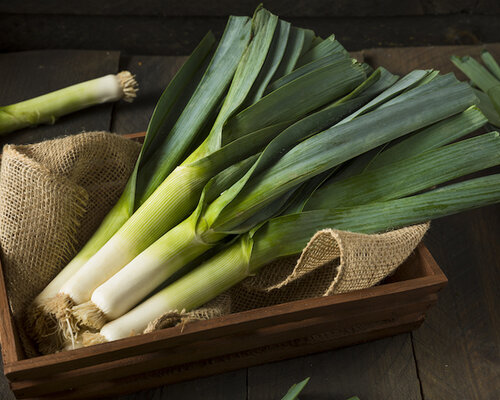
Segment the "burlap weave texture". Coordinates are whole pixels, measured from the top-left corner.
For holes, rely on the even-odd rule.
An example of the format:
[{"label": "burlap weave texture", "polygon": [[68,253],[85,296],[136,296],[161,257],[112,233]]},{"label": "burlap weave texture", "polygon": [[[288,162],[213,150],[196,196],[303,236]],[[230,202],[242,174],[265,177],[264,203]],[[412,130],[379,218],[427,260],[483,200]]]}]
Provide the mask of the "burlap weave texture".
[{"label": "burlap weave texture", "polygon": [[13,315],[27,355],[34,355],[33,348],[23,329],[23,312],[34,298],[70,260],[90,237],[106,214],[118,199],[132,170],[140,148],[138,143],[105,132],[88,132],[30,145],[6,145],[3,150],[0,174],[0,239],[7,291]]}]

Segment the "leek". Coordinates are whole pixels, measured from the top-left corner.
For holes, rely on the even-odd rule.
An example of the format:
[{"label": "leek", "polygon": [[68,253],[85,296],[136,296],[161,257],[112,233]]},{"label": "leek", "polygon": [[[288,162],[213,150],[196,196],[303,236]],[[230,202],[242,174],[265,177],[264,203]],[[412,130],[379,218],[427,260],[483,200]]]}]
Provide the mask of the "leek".
[{"label": "leek", "polygon": [[465,210],[484,206],[500,202],[500,173],[451,185],[422,194],[404,198],[343,209],[319,210],[287,215],[272,219],[257,229],[243,236],[236,242],[200,266],[150,298],[121,317],[104,325],[100,332],[100,341],[110,341],[141,333],[149,323],[168,311],[190,310],[200,306],[233,286],[245,278],[254,274],[263,266],[278,258],[299,253],[314,233],[321,229],[329,227],[363,233],[372,233],[381,232],[457,213]]},{"label": "leek", "polygon": [[500,80],[500,67],[492,55],[488,51],[484,50],[481,53],[481,57],[484,63],[492,74],[499,80]]},{"label": "leek", "polygon": [[122,99],[130,103],[136,96],[138,85],[131,73],[127,71],[123,71],[115,75],[110,74],[102,77],[77,84],[43,95],[11,105],[0,107],[0,134],[4,134],[27,127],[42,124],[54,124],[59,117],[91,106],[108,102],[113,102]]},{"label": "leek", "polygon": [[[61,287],[60,292],[69,295],[76,304],[89,300],[93,290],[108,279],[161,236],[194,208],[204,184],[216,173],[229,162],[235,163],[235,156],[241,157],[247,150],[254,150],[254,146],[247,146],[231,156],[224,157],[214,153],[200,159],[191,161],[192,156],[188,157],[187,162],[176,169],[103,247],[75,274]],[[298,79],[297,85],[287,85],[281,89],[286,92],[286,96],[280,96],[280,91],[273,92],[226,123],[227,128],[234,138],[236,131],[254,131],[254,126],[269,124],[271,131],[278,123],[278,128],[292,116],[299,117],[318,105],[345,93],[362,80],[364,76],[351,65],[324,68]],[[263,113],[257,121],[254,115],[274,102],[277,96],[283,97],[290,105],[281,112],[267,112],[268,120]],[[326,88],[315,86],[316,90],[310,90],[309,98],[305,96],[301,88],[313,78],[321,80],[328,76],[336,80]],[[214,144],[208,139],[199,149],[208,148]],[[290,96],[292,90],[302,94],[302,97]],[[235,119],[243,122],[238,126],[230,124]],[[307,100],[312,106],[305,105]],[[227,150],[220,153],[227,154]]]},{"label": "leek", "polygon": [[309,382],[310,378],[308,377],[302,381],[291,386],[290,388],[285,395],[281,400],[293,400],[297,399],[297,397],[307,384]]},{"label": "leek", "polygon": [[[451,61],[482,91],[489,97],[497,113],[500,115],[500,78],[496,77],[477,61],[471,57],[468,56],[460,58],[452,55]],[[498,72],[493,63],[494,62],[493,57],[486,57],[486,59],[490,68],[492,68],[495,73]]]}]

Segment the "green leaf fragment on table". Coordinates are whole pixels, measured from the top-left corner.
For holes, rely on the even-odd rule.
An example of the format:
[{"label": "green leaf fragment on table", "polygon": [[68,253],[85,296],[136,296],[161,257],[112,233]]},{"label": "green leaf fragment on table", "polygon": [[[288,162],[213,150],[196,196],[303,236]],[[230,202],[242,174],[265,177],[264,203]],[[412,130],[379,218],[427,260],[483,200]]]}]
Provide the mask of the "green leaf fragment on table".
[{"label": "green leaf fragment on table", "polygon": [[488,120],[488,122],[495,126],[500,128],[500,115],[497,111],[490,98],[490,97],[483,92],[477,89],[473,89],[475,93],[479,100],[478,107],[484,114]]},{"label": "green leaf fragment on table", "polygon": [[492,55],[487,50],[483,50],[481,53],[481,57],[484,63],[491,73],[499,80],[500,80],[500,67]]},{"label": "green leaf fragment on table", "polygon": [[297,399],[297,397],[307,384],[309,382],[310,378],[310,376],[302,381],[296,384],[292,385],[288,391],[285,395],[281,400],[293,400]]},{"label": "green leaf fragment on table", "polygon": [[500,114],[500,80],[490,73],[488,70],[472,57],[467,56],[460,58],[452,55],[451,61],[481,90],[488,95],[498,114]]}]

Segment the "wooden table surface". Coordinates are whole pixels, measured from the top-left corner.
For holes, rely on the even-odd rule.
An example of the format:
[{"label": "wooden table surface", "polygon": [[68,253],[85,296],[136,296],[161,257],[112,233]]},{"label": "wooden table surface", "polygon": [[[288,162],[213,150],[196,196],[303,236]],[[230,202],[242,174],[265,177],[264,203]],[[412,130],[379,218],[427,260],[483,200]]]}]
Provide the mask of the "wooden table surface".
[{"label": "wooden table surface", "polygon": [[[438,304],[430,310],[424,324],[414,332],[347,348],[240,370],[225,374],[154,389],[116,398],[121,400],[144,399],[248,399],[253,400],[280,399],[290,385],[310,376],[311,380],[301,396],[302,400],[344,400],[356,394],[362,400],[449,400],[500,399],[500,208],[496,205],[435,221],[424,241],[449,279],[449,285],[441,294]],[[1,138],[0,143],[28,143],[84,131],[103,130],[121,133],[130,133],[145,130],[153,108],[161,92],[182,62],[182,57],[160,56],[122,56],[119,52],[55,50],[0,54],[0,105],[9,104],[81,81],[126,69],[136,74],[141,89],[134,104],[102,105],[63,118],[54,125],[25,130]],[[394,73],[403,73],[415,68],[435,68],[445,72],[453,70],[448,58],[452,54],[478,54],[480,46],[448,47],[401,48],[365,50],[362,55],[373,65],[383,64]],[[0,399],[14,399],[4,376],[0,373]],[[492,44],[487,46],[500,59],[500,44]]]}]

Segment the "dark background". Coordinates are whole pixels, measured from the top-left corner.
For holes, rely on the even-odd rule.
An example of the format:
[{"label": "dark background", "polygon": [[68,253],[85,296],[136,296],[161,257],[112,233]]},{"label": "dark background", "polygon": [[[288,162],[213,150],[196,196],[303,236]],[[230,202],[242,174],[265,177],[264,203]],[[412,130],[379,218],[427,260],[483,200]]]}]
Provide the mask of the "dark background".
[{"label": "dark background", "polygon": [[[165,55],[188,55],[205,33],[211,29],[218,35],[222,33],[228,14],[249,15],[260,1],[254,0],[186,0],[182,1],[148,0],[136,1],[114,0],[0,0],[0,52],[40,49],[74,49],[119,50],[124,54]],[[500,0],[418,0],[414,1],[394,0],[295,0],[269,0],[264,2],[265,7],[298,26],[312,28],[320,35],[327,36],[333,31],[344,46],[351,51],[374,47],[380,47],[491,43],[500,41]]]}]

